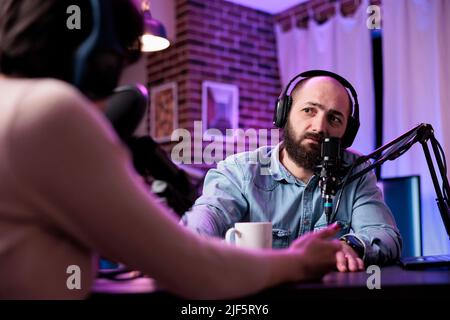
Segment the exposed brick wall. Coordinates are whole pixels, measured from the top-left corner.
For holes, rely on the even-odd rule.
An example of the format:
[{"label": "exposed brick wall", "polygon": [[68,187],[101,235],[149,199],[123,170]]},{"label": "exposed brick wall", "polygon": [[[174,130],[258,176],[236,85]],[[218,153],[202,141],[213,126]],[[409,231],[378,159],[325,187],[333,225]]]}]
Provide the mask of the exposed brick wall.
[{"label": "exposed brick wall", "polygon": [[[148,55],[148,85],[150,89],[154,86],[176,80],[178,87],[179,126],[193,132],[194,121],[201,121],[201,98],[202,82],[206,80],[238,85],[239,91],[239,128],[273,128],[272,119],[274,103],[281,89],[278,72],[275,37],[273,29],[274,17],[269,14],[221,0],[176,0],[176,42],[166,50]],[[167,150],[174,145],[166,144],[162,146]]]},{"label": "exposed brick wall", "polygon": [[[286,31],[294,25],[301,28],[307,28],[310,12],[320,24],[335,14],[336,6],[344,16],[353,14],[360,4],[362,0],[313,0],[290,8],[274,16],[267,13],[221,0],[175,0],[176,8],[176,41],[166,50],[148,55],[148,86],[150,90],[154,86],[174,81],[178,84],[178,107],[179,127],[187,129],[193,134],[194,121],[201,121],[201,108],[202,82],[206,80],[234,84],[239,87],[239,128],[246,129],[273,128],[272,119],[274,103],[281,90],[278,71],[274,23],[280,23]],[[169,152],[176,143],[163,143],[163,148]],[[380,5],[382,0],[371,0],[370,3]],[[210,165],[195,165],[206,170]],[[191,153],[193,158],[195,150],[191,149]]]}]

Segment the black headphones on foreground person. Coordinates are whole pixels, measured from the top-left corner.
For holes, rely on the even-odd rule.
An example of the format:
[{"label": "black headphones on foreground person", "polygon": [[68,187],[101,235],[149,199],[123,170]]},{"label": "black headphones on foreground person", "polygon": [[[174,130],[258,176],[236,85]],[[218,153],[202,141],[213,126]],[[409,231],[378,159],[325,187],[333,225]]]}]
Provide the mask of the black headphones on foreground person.
[{"label": "black headphones on foreground person", "polygon": [[273,124],[279,128],[284,128],[285,124],[286,124],[290,109],[292,105],[292,97],[290,92],[288,95],[288,91],[294,81],[300,78],[303,78],[295,84],[297,84],[302,81],[311,78],[321,76],[328,76],[338,81],[343,86],[350,91],[352,103],[351,107],[352,111],[351,115],[348,119],[346,130],[341,140],[341,145],[344,149],[351,146],[357,134],[360,125],[359,116],[359,105],[356,91],[349,81],[337,74],[326,70],[309,70],[301,73],[292,78],[277,100],[273,120]]},{"label": "black headphones on foreground person", "polygon": [[90,0],[92,21],[92,28],[90,33],[84,41],[79,46],[74,54],[73,73],[73,77],[72,84],[74,85],[87,96],[92,99],[103,98],[112,94],[115,87],[117,86],[123,65],[125,53],[128,49],[127,56],[136,61],[139,55],[135,52],[141,48],[124,48],[116,37],[114,26],[112,5],[110,0]]}]

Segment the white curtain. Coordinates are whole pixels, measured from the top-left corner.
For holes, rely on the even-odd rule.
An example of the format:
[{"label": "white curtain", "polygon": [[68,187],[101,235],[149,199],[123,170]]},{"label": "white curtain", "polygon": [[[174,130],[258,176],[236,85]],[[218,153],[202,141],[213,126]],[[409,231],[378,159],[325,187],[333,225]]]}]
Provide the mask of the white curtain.
[{"label": "white curtain", "polygon": [[[384,71],[384,104],[383,135],[385,143],[423,122],[431,124],[435,130],[435,134],[445,151],[449,165],[450,152],[450,1],[444,0],[382,0],[383,57]],[[436,196],[421,145],[417,144],[401,157],[392,162],[388,162],[383,166],[382,173],[384,177],[412,175],[417,174],[421,176],[422,216],[424,254],[441,254],[450,252],[450,244],[435,201]]]},{"label": "white curtain", "polygon": [[277,39],[277,44],[279,67],[282,85],[284,86],[297,74],[310,69],[325,69],[339,74],[348,80],[356,89],[360,106],[360,118],[361,126],[352,148],[366,154],[374,150],[375,140],[374,95],[372,64],[372,54],[370,30],[366,26],[367,15],[366,11],[367,5],[363,2],[352,17],[344,17],[336,10],[337,14],[323,24],[319,25],[312,19],[310,19],[308,29],[299,29],[294,27],[287,32],[283,32],[278,24],[274,27]]}]

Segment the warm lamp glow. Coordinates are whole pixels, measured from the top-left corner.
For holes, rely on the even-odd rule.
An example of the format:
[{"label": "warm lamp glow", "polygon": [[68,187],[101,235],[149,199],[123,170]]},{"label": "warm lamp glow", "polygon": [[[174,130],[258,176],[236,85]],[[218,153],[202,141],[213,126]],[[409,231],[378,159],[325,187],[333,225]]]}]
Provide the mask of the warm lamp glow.
[{"label": "warm lamp glow", "polygon": [[141,38],[142,48],[141,46],[141,51],[144,52],[151,52],[163,50],[170,46],[170,42],[165,38],[148,34],[144,34]]},{"label": "warm lamp glow", "polygon": [[150,4],[148,0],[144,0],[142,3],[142,8],[144,20],[144,33],[141,37],[141,52],[151,52],[163,50],[169,47],[170,43],[167,38],[166,31],[162,23],[152,17],[150,10]]}]

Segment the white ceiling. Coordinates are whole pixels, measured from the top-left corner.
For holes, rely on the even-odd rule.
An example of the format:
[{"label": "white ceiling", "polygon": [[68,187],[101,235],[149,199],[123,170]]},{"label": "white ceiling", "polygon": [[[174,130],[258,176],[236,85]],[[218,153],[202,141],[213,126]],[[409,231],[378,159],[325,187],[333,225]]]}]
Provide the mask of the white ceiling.
[{"label": "white ceiling", "polygon": [[225,0],[227,1],[239,4],[251,8],[261,10],[273,14],[279,13],[291,7],[304,2],[306,2],[309,0]]}]

